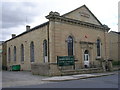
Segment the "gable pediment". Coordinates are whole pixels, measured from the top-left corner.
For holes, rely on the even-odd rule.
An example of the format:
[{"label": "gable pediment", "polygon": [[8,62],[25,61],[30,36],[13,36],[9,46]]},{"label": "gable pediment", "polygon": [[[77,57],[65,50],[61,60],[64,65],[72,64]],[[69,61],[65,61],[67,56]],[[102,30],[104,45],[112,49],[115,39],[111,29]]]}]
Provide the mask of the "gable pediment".
[{"label": "gable pediment", "polygon": [[63,15],[64,17],[73,19],[81,21],[90,23],[98,25],[103,25],[101,23],[94,15],[85,5],[82,6],[70,12]]}]

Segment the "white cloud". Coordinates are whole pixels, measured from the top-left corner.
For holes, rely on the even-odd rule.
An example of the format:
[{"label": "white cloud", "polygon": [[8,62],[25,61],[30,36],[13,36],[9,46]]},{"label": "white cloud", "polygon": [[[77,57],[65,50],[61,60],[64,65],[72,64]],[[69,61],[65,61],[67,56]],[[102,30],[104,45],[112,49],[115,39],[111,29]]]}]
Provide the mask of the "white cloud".
[{"label": "white cloud", "polygon": [[[49,14],[50,11],[56,11],[60,13],[61,15],[66,13],[79,7],[85,4],[93,13],[101,22],[103,24],[104,24],[108,25],[111,29],[112,30],[117,31],[118,25],[117,27],[118,21],[118,1],[120,0],[2,0],[2,2],[13,2],[13,3],[17,2],[18,4],[19,5],[14,5],[13,12],[15,8],[17,8],[19,9],[16,9],[16,13],[12,15],[18,15],[13,17],[14,18],[13,23],[14,23],[13,26],[15,27],[8,28],[8,30],[3,29],[3,33],[4,32],[8,31],[10,34],[13,33],[19,34],[23,32],[25,29],[25,25],[28,24],[33,27],[42,23],[48,20],[44,17]],[[22,16],[21,20],[18,24],[18,26],[16,25],[14,25],[16,20],[21,19],[16,17]],[[11,35],[7,34],[3,36],[5,38],[2,40],[5,40],[11,37]],[[25,18],[26,18],[27,15],[27,20],[31,20],[26,22]],[[12,19],[10,18],[7,16],[8,19]],[[8,8],[8,13],[10,13]],[[8,27],[9,27],[9,23],[7,22],[8,23]],[[17,28],[17,32],[16,30]]]},{"label": "white cloud", "polygon": [[120,33],[120,2],[119,0],[118,9],[118,30]]}]

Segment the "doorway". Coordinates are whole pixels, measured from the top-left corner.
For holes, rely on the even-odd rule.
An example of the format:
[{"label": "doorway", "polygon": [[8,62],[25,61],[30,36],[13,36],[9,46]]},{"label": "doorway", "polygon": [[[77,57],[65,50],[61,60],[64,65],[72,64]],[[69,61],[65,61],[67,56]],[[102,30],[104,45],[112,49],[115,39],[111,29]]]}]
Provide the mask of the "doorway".
[{"label": "doorway", "polygon": [[84,52],[84,67],[87,68],[90,66],[89,63],[90,65],[89,61],[90,57],[89,56],[89,52],[90,51],[86,50]]}]

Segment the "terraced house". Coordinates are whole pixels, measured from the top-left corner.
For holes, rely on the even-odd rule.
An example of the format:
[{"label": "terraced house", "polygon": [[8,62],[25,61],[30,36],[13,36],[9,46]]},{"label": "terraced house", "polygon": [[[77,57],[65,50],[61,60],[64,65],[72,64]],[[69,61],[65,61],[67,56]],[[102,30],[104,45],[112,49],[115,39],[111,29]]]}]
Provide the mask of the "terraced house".
[{"label": "terraced house", "polygon": [[26,26],[26,31],[17,36],[13,34],[11,39],[10,39],[5,42],[7,46],[6,51],[7,51],[6,55],[7,59],[7,67],[10,68],[10,66],[15,65],[21,65],[21,70],[31,70],[34,74],[55,75],[61,75],[61,72],[67,70],[81,70],[85,68],[100,68],[102,67],[101,60],[105,60],[109,59],[108,35],[108,31],[111,29],[106,25],[103,25],[96,17],[85,5],[82,6],[74,10],[63,15],[60,15],[60,13],[51,11],[46,17],[49,21],[37,26],[33,28],[30,28],[30,26]]}]

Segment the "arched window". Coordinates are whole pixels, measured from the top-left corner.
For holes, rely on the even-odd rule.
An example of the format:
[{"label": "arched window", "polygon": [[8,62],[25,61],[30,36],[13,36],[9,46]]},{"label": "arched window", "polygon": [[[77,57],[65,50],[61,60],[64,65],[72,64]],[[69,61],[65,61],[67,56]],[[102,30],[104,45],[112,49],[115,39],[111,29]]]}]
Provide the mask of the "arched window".
[{"label": "arched window", "polygon": [[10,63],[11,59],[11,51],[9,47],[8,52],[8,60]]},{"label": "arched window", "polygon": [[101,42],[98,38],[97,40],[97,56],[100,57],[101,55]]},{"label": "arched window", "polygon": [[14,46],[14,61],[16,61],[16,46]]},{"label": "arched window", "polygon": [[47,40],[44,40],[43,43],[43,54],[44,62],[48,62],[46,61],[47,59]]},{"label": "arched window", "polygon": [[24,60],[24,47],[22,43],[21,45],[21,62],[25,61]]},{"label": "arched window", "polygon": [[30,44],[30,61],[33,62],[34,62],[34,43],[32,41]]},{"label": "arched window", "polygon": [[67,40],[68,48],[68,56],[73,56],[73,37],[71,36],[69,36]]}]

